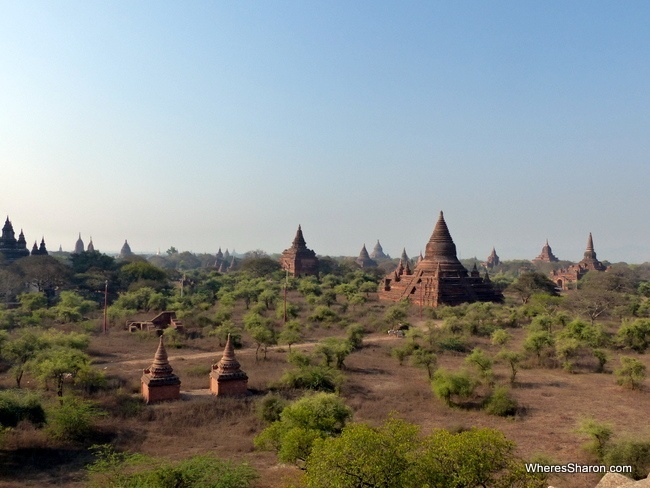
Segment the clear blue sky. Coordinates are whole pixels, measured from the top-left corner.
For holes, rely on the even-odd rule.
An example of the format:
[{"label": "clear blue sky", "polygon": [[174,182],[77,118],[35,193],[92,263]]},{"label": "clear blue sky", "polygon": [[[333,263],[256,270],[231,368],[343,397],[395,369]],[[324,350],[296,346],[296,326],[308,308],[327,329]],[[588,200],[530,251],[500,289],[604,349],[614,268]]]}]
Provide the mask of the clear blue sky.
[{"label": "clear blue sky", "polygon": [[428,239],[442,209],[461,257],[486,257],[494,244],[502,259],[534,258],[547,238],[560,259],[580,260],[591,231],[600,260],[650,262],[650,2],[550,1],[452,1],[444,2],[326,1],[55,2],[0,1],[0,214],[8,214],[17,228],[23,228],[30,243],[44,235],[49,248],[71,250],[79,232],[104,252],[118,251],[126,237],[135,253],[176,248],[213,254],[218,249],[281,251],[289,246],[300,223],[308,245],[321,255],[357,255],[364,242],[370,250],[378,238],[386,251],[396,257],[405,245],[409,255],[417,255]]}]

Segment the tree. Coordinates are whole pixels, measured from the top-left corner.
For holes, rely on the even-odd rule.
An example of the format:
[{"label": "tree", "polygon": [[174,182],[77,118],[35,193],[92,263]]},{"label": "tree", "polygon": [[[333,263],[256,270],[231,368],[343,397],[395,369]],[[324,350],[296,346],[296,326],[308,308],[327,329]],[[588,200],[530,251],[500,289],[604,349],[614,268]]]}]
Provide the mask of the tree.
[{"label": "tree", "polygon": [[266,360],[267,356],[267,352],[268,346],[275,344],[276,342],[275,334],[273,330],[263,325],[259,325],[248,329],[248,331],[256,344],[256,352],[255,357],[257,362],[259,360],[258,355],[260,348],[262,348],[264,354],[263,358]]},{"label": "tree", "polygon": [[624,347],[630,348],[639,353],[644,353],[646,349],[650,346],[650,319],[638,319],[633,322],[625,324],[621,327],[617,333],[617,342]]},{"label": "tree", "polygon": [[397,419],[390,419],[377,429],[361,423],[351,424],[344,429],[341,436],[316,440],[306,465],[306,485],[311,488],[328,488],[333,486],[384,487],[404,487],[408,485],[412,457],[411,453],[419,443],[418,435],[419,427]]},{"label": "tree", "polygon": [[465,358],[465,362],[476,367],[479,373],[479,375],[490,383],[494,382],[493,381],[493,374],[492,370],[493,360],[485,354],[483,350],[479,348],[475,348],[470,355]]},{"label": "tree", "polygon": [[118,278],[124,289],[128,288],[135,283],[140,281],[159,289],[167,285],[168,278],[165,271],[145,261],[135,261],[122,265],[118,273]]},{"label": "tree", "polygon": [[557,296],[558,294],[554,283],[543,274],[536,272],[526,272],[519,276],[520,277],[505,290],[511,292],[519,296],[519,297],[525,305],[534,294],[547,294],[553,296]]},{"label": "tree", "polygon": [[89,367],[90,359],[88,355],[77,349],[67,347],[56,346],[41,351],[36,357],[31,360],[29,367],[36,377],[47,383],[47,379],[54,379],[56,383],[57,396],[62,397],[64,381],[66,377],[75,378],[80,371]]},{"label": "tree", "polygon": [[535,488],[546,486],[542,477],[527,474],[524,463],[515,455],[515,445],[499,432],[491,429],[475,429],[455,434],[440,429],[421,439],[418,435],[418,427],[400,420],[390,419],[378,428],[373,428],[364,424],[350,424],[344,428],[340,436],[316,441],[306,466],[306,485],[311,488],[336,486],[347,487],[419,488],[424,486],[437,487],[520,487]]},{"label": "tree", "polygon": [[593,325],[596,319],[606,316],[609,311],[613,309],[618,305],[621,304],[624,297],[620,294],[609,290],[596,288],[587,288],[574,291],[567,296],[566,306],[575,313],[587,317]]},{"label": "tree", "polygon": [[432,350],[422,348],[418,348],[413,351],[411,362],[416,366],[423,367],[427,370],[429,380],[433,380],[433,373],[435,369],[437,362],[437,358],[436,354]]},{"label": "tree", "polygon": [[306,396],[287,406],[280,415],[280,420],[273,423],[254,439],[254,443],[257,448],[276,451],[280,461],[294,463],[306,461],[310,453],[315,440],[339,434],[352,414],[352,410],[336,395],[328,393],[318,393]]},{"label": "tree", "polygon": [[615,371],[617,378],[617,384],[629,389],[640,389],[646,377],[646,366],[640,361],[638,359],[626,356],[622,356],[620,359],[621,367]]},{"label": "tree", "polygon": [[449,406],[453,406],[452,397],[455,397],[461,400],[469,398],[474,393],[477,383],[466,371],[454,372],[447,371],[446,369],[440,368],[434,374],[432,384],[433,391],[436,397],[442,400]]},{"label": "tree", "polygon": [[39,335],[30,330],[25,330],[16,338],[8,341],[3,345],[2,354],[4,358],[14,365],[10,368],[13,373],[17,388],[21,388],[21,382],[27,363],[35,357],[38,352],[48,347],[48,343]]},{"label": "tree", "polygon": [[514,384],[515,380],[519,367],[522,357],[520,353],[503,349],[497,355],[497,359],[505,362],[510,368],[510,383]]},{"label": "tree", "polygon": [[70,269],[59,261],[51,256],[47,255],[38,255],[36,256],[30,256],[17,260],[12,266],[23,276],[24,282],[30,284],[40,292],[44,291],[48,297],[53,296],[54,290],[58,287],[62,286],[70,281]]},{"label": "tree", "polygon": [[523,344],[524,349],[528,352],[536,355],[537,357],[538,363],[541,363],[541,356],[544,350],[553,346],[554,343],[552,335],[546,331],[540,331],[534,332],[534,331],[529,333]]},{"label": "tree", "polygon": [[343,369],[345,359],[353,350],[352,346],[348,340],[339,338],[330,337],[321,340],[316,346],[314,350],[314,355],[322,355],[325,362],[325,366],[329,367],[333,361],[334,362],[336,369]]}]

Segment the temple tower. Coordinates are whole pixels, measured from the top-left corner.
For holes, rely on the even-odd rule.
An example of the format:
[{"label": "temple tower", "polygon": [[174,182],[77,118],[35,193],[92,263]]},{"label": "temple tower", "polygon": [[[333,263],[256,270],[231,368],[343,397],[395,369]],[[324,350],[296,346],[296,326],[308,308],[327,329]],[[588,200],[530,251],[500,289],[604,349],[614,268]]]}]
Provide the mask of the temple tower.
[{"label": "temple tower", "polygon": [[362,268],[377,267],[377,262],[371,259],[367,251],[366,247],[364,242],[358,258],[354,261]]},{"label": "temple tower", "polygon": [[94,252],[95,250],[94,245],[92,240],[92,236],[90,236],[90,240],[87,247],[87,251],[90,252]]},{"label": "temple tower", "polygon": [[222,396],[245,396],[248,391],[247,387],[248,377],[245,372],[241,370],[240,365],[235,356],[234,348],[229,333],[222,358],[218,363],[213,365],[210,374],[210,389],[213,395]]},{"label": "temple tower", "polygon": [[547,239],[545,244],[542,249],[542,251],[532,262],[558,262],[559,260],[552,252],[552,250],[549,244]]},{"label": "temple tower", "polygon": [[280,260],[281,267],[291,275],[296,277],[303,276],[318,276],[318,259],[314,251],[307,248],[305,240],[300,225],[299,225],[291,247],[283,251]]},{"label": "temple tower", "polygon": [[128,257],[133,255],[133,252],[132,252],[127,240],[125,238],[125,242],[121,249],[120,254],[119,252],[118,258],[123,258]]},{"label": "temple tower", "polygon": [[404,267],[402,259],[395,271],[385,277],[378,293],[379,298],[383,300],[398,301],[406,299],[417,305],[437,307],[442,304],[451,305],[457,305],[466,302],[500,302],[504,300],[502,294],[493,288],[489,280],[481,276],[476,267],[469,273],[458,260],[455,245],[450,234],[442,212],[440,212],[439,218],[427,245],[423,259],[419,261],[411,274],[409,267]]},{"label": "temple tower", "polygon": [[0,237],[0,252],[9,263],[23,257],[29,256],[29,252],[23,232],[21,231],[18,239],[15,238],[15,233],[12,224],[7,215],[5,223],[2,229],[2,234]]},{"label": "temple tower", "polygon": [[487,259],[485,265],[488,269],[492,269],[494,267],[498,266],[500,263],[500,259],[496,252],[494,247],[493,247],[491,252]]},{"label": "temple tower", "polygon": [[375,260],[389,259],[388,258],[388,257],[383,251],[383,249],[378,239],[377,242],[373,250],[370,254],[370,257]]},{"label": "temple tower", "polygon": [[163,336],[161,335],[158,347],[152,365],[148,368],[144,370],[141,380],[142,390],[142,394],[147,404],[161,401],[176,400],[180,398],[180,386],[181,382],[177,375],[173,374],[173,370],[168,360],[168,356],[163,341]]},{"label": "temple tower", "polygon": [[75,244],[74,251],[74,253],[79,254],[83,253],[84,251],[84,245],[80,232],[79,235],[78,239]]}]

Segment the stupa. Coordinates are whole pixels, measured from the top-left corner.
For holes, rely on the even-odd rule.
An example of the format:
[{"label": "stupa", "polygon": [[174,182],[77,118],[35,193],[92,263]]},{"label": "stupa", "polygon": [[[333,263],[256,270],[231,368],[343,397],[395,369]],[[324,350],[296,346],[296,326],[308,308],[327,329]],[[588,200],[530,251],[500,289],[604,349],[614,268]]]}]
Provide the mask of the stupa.
[{"label": "stupa", "polygon": [[369,256],[373,259],[376,260],[388,259],[388,257],[383,251],[383,249],[378,239],[377,242]]},{"label": "stupa", "polygon": [[235,356],[233,344],[229,333],[222,358],[217,364],[213,365],[210,374],[210,389],[213,395],[230,396],[245,396],[247,393],[247,387],[248,377],[245,372],[241,370],[240,365]]},{"label": "stupa", "polygon": [[158,347],[152,365],[148,368],[144,370],[141,380],[142,388],[142,394],[147,404],[161,401],[176,400],[180,398],[180,386],[181,382],[177,375],[173,374],[173,369],[169,363],[167,353],[163,341],[163,336],[161,335]]},{"label": "stupa", "polygon": [[450,234],[442,212],[441,212],[425,251],[423,259],[419,261],[412,272],[400,262],[396,271],[386,276],[381,284],[378,295],[381,300],[399,301],[406,299],[417,305],[436,307],[440,305],[456,305],[467,302],[503,302],[503,295],[493,288],[488,276],[482,277],[475,266],[470,275],[458,259],[455,245]]},{"label": "stupa", "polygon": [[494,247],[493,247],[491,252],[486,261],[485,266],[489,269],[490,269],[499,265],[500,263],[500,259],[496,252]]},{"label": "stupa", "polygon": [[365,244],[364,244],[357,259],[354,261],[362,268],[377,267],[377,262],[371,259],[366,248]]},{"label": "stupa", "polygon": [[542,249],[542,251],[532,262],[558,262],[559,260],[553,253],[547,239],[545,244]]},{"label": "stupa", "polygon": [[286,270],[290,275],[298,277],[303,276],[318,276],[318,259],[314,251],[307,248],[300,225],[299,225],[291,247],[283,251],[280,260],[281,267]]},{"label": "stupa", "polygon": [[2,233],[0,237],[0,252],[6,261],[11,262],[24,257],[29,256],[30,253],[27,247],[26,241],[22,229],[19,235],[18,239],[16,239],[12,223],[7,215],[5,223],[2,229]]}]

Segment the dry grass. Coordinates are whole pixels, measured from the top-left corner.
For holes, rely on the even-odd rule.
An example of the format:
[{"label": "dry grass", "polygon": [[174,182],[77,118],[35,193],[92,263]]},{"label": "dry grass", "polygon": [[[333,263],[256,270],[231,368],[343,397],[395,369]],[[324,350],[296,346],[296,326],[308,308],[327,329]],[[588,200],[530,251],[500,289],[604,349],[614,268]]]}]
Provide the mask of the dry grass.
[{"label": "dry grass", "polygon": [[[586,438],[575,432],[580,419],[587,416],[613,424],[615,432],[622,434],[642,433],[650,411],[650,391],[627,391],[615,384],[614,375],[589,373],[572,374],[559,369],[532,368],[519,370],[513,394],[525,413],[513,419],[490,416],[482,411],[449,408],[433,396],[425,370],[406,364],[400,367],[389,351],[404,340],[377,331],[365,339],[365,347],[346,358],[345,382],[340,393],[354,410],[354,420],[378,425],[392,413],[419,425],[425,433],[439,427],[456,431],[472,427],[492,427],[502,431],[517,444],[519,454],[527,458],[542,454],[560,463],[592,461],[582,448]],[[157,345],[155,336],[139,338],[115,328],[109,334],[94,336],[91,347],[95,365],[123,385],[118,392],[100,394],[97,399],[111,415],[100,422],[101,431],[112,433],[116,448],[171,458],[182,458],[205,452],[253,465],[261,475],[256,485],[261,488],[296,485],[301,472],[291,467],[277,465],[275,454],[254,451],[252,440],[264,427],[255,412],[255,405],[289,366],[285,363],[289,348],[285,346],[269,349],[267,360],[255,361],[255,349],[248,340],[245,348],[236,352],[239,361],[249,377],[250,396],[242,400],[217,398],[196,391],[208,388],[207,368],[220,359],[223,348],[215,338],[189,340],[183,349],[168,348],[170,363],[181,379],[184,401],[146,406],[137,400],[142,369],[151,364]],[[40,431],[23,426],[6,438],[2,454],[5,470],[17,466],[17,461],[32,455],[32,470],[20,478],[14,473],[2,473],[12,484],[0,486],[41,486],[52,484],[82,487],[83,463],[89,456],[82,449],[54,448]],[[385,304],[370,302],[364,312],[354,311],[355,320],[363,323],[368,330],[378,330]],[[291,349],[309,352],[314,342],[324,336],[345,335],[340,325],[333,324],[326,328],[311,328],[304,344]],[[580,488],[594,487],[599,475],[567,475],[562,478],[551,478],[550,484]],[[465,367],[463,354],[446,353],[439,355],[438,366],[454,370]],[[471,348],[479,345],[492,356],[499,351],[486,338],[473,338]],[[513,340],[509,348],[518,349],[525,336],[525,330],[512,328]],[[497,382],[508,383],[509,371],[505,365],[496,364]],[[36,462],[37,453],[51,462],[52,470]],[[618,356],[613,354],[608,370],[618,365]],[[1,385],[12,386],[11,379],[2,374]],[[650,355],[637,356],[650,368]],[[20,453],[7,461],[8,451]],[[410,323],[420,321],[415,311]],[[308,315],[307,306],[303,303],[303,315]]]}]

